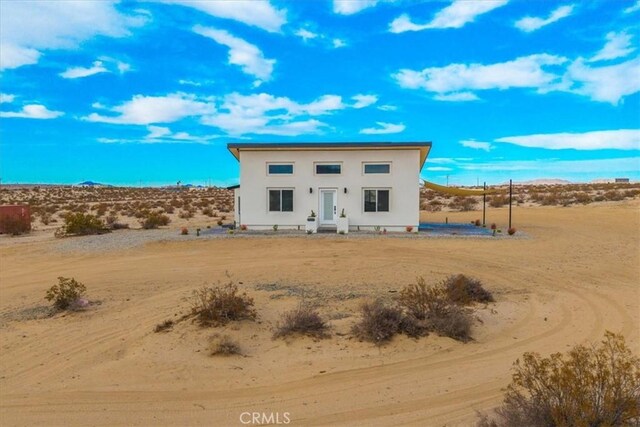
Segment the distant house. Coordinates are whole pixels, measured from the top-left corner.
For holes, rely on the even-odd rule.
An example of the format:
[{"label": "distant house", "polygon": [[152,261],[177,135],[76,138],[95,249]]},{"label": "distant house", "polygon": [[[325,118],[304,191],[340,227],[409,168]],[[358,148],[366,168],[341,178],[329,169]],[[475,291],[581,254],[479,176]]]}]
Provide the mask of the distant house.
[{"label": "distant house", "polygon": [[615,178],[615,183],[630,183],[630,179],[628,178]]},{"label": "distant house", "polygon": [[271,229],[275,224],[280,228],[304,228],[313,212],[317,219],[317,227],[331,230],[348,221],[348,230],[385,228],[389,231],[404,231],[409,226],[417,232],[419,221],[419,175],[431,148],[431,142],[419,142],[403,143],[388,142],[384,143],[230,143],[227,148],[240,163],[240,186],[235,188],[235,221],[252,229]]}]

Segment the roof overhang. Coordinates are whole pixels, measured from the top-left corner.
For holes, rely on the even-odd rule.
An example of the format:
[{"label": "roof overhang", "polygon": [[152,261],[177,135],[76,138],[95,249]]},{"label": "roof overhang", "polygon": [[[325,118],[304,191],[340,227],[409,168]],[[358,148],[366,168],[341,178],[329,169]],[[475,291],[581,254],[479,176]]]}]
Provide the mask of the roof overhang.
[{"label": "roof overhang", "polygon": [[231,143],[227,144],[227,148],[235,158],[240,161],[240,151],[344,151],[369,150],[420,150],[420,168],[421,170],[431,149],[431,142],[374,142],[346,143],[342,142],[336,143],[326,142],[328,143]]}]

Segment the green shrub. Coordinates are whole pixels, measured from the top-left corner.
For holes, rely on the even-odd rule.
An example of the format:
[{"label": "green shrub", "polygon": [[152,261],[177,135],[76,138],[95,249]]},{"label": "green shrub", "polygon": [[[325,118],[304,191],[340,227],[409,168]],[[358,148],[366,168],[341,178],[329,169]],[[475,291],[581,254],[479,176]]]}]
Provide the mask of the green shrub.
[{"label": "green shrub", "polygon": [[109,232],[102,220],[93,215],[80,212],[76,213],[69,213],[64,216],[64,224],[59,231],[58,234],[63,236],[72,235],[84,235],[101,234]]},{"label": "green shrub", "polygon": [[140,222],[141,226],[145,229],[156,229],[160,226],[165,226],[169,224],[170,220],[168,216],[157,212],[151,212],[146,215],[146,217]]},{"label": "green shrub", "polygon": [[54,307],[59,310],[65,310],[73,307],[86,291],[85,285],[77,281],[73,278],[58,277],[58,284],[52,286],[46,293],[45,299],[53,303]]},{"label": "green shrub", "polygon": [[603,340],[599,346],[590,346],[578,345],[564,355],[556,352],[546,359],[535,353],[524,353],[522,361],[516,360],[511,383],[506,390],[505,398],[501,407],[496,410],[496,417],[492,420],[485,414],[478,425],[485,426],[529,426],[533,427],[560,426],[609,426],[638,425],[640,421],[640,358],[634,355],[625,343],[624,337],[607,331]]},{"label": "green shrub", "polygon": [[322,318],[319,313],[310,306],[305,304],[300,304],[298,307],[283,314],[274,334],[274,339],[296,334],[304,335],[316,338],[325,338],[329,337],[328,331],[328,325]]},{"label": "green shrub", "polygon": [[231,282],[223,286],[209,287],[205,287],[193,292],[191,312],[197,322],[202,326],[218,326],[227,324],[230,321],[234,321],[246,319],[253,320],[256,318],[257,314],[254,308],[254,300],[245,293],[239,293],[237,286]]}]

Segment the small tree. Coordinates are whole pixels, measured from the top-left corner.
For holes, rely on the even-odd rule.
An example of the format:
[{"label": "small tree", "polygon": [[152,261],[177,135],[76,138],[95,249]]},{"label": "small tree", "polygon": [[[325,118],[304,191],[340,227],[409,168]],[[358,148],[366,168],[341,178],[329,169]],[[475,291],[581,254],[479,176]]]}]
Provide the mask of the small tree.
[{"label": "small tree", "polygon": [[59,235],[84,235],[99,234],[109,232],[103,221],[94,215],[78,212],[76,213],[68,213],[64,218],[65,223],[61,229]]}]

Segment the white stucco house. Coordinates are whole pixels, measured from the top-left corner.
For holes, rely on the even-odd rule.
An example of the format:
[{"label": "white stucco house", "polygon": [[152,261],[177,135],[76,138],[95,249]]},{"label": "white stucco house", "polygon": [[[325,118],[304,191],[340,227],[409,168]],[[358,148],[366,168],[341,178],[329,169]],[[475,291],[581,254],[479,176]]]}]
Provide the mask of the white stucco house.
[{"label": "white stucco house", "polygon": [[250,229],[272,229],[275,224],[280,229],[310,229],[315,232],[314,228],[342,231],[385,229],[389,231],[406,231],[408,226],[417,232],[419,223],[419,181],[420,173],[431,148],[431,142],[372,142],[368,143],[228,143],[228,149],[239,162],[240,186],[234,186],[236,225],[244,225]]}]

